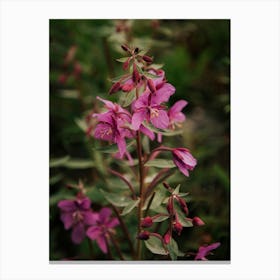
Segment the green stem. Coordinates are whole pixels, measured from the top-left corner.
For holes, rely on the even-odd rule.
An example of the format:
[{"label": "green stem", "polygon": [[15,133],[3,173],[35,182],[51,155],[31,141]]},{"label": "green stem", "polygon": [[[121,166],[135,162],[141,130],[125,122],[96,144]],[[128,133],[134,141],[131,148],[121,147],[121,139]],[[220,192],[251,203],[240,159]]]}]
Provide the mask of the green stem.
[{"label": "green stem", "polygon": [[121,260],[125,260],[123,256],[119,246],[113,235],[110,233],[109,232],[110,238]]}]

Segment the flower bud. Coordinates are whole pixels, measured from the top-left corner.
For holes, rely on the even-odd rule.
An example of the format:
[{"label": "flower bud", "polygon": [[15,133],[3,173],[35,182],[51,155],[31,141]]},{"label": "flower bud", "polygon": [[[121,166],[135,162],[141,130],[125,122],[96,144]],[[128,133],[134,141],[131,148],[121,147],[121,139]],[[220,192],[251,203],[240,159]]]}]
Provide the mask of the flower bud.
[{"label": "flower bud", "polygon": [[196,226],[201,226],[206,224],[198,217],[194,217],[192,220],[193,225]]},{"label": "flower bud", "polygon": [[144,61],[146,61],[148,63],[152,63],[153,62],[153,58],[149,57],[150,56],[143,55],[143,57],[142,57]]},{"label": "flower bud", "polygon": [[61,84],[65,84],[68,78],[68,75],[64,74],[61,74],[58,79],[58,82]]},{"label": "flower bud", "polygon": [[153,225],[153,221],[151,217],[149,216],[145,217],[144,219],[142,219],[141,223],[141,227],[146,228],[148,228],[152,226]]},{"label": "flower bud", "polygon": [[134,50],[134,54],[138,54],[139,50],[139,48],[137,46]]},{"label": "flower bud", "polygon": [[121,46],[121,47],[124,51],[129,52],[130,48],[126,45],[124,44],[122,45]]},{"label": "flower bud", "polygon": [[130,92],[134,87],[133,84],[124,84],[122,87],[122,91],[126,92]]},{"label": "flower bud", "polygon": [[164,235],[163,239],[165,244],[169,244],[171,240],[171,233],[170,235],[169,231]]},{"label": "flower bud", "polygon": [[141,78],[139,72],[135,63],[133,64],[133,68],[132,79],[135,84],[137,84],[140,80]]},{"label": "flower bud", "polygon": [[174,213],[173,201],[171,197],[168,199],[167,208],[167,210],[170,215],[173,215]]},{"label": "flower bud", "polygon": [[183,228],[182,224],[178,221],[177,220],[173,226],[173,229],[178,233],[176,234],[180,235]]},{"label": "flower bud", "polygon": [[156,90],[154,83],[152,80],[153,79],[147,79],[147,84],[151,92],[154,93]]},{"label": "flower bud", "polygon": [[123,64],[123,69],[126,70],[129,68],[129,63],[131,58],[128,58]]},{"label": "flower bud", "polygon": [[138,239],[143,240],[148,240],[150,236],[150,233],[147,231],[143,231],[138,235]]},{"label": "flower bud", "polygon": [[117,83],[113,84],[109,91],[109,94],[112,94],[117,92],[121,89],[121,85],[120,82],[115,82]]},{"label": "flower bud", "polygon": [[188,215],[189,211],[185,200],[181,198],[178,198],[178,201],[183,212],[187,215]]}]

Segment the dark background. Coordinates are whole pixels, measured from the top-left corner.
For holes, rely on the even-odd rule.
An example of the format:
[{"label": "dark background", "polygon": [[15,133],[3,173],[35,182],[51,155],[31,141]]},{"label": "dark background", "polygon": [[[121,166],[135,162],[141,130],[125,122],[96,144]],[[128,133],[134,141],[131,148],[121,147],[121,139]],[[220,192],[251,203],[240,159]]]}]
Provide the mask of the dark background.
[{"label": "dark background", "polygon": [[[230,260],[230,20],[50,20],[50,184],[50,260],[74,258],[87,258],[88,249],[86,241],[78,246],[71,243],[70,232],[65,231],[59,217],[59,212],[56,205],[59,200],[73,196],[74,192],[65,186],[76,185],[79,179],[83,181],[93,202],[93,209],[97,210],[106,204],[102,196],[96,189],[104,187],[104,177],[109,176],[104,169],[108,155],[103,155],[92,149],[97,144],[94,139],[86,137],[83,127],[85,118],[93,109],[102,106],[94,99],[97,95],[114,101],[118,98],[107,94],[111,84],[109,79],[122,74],[121,64],[114,59],[125,56],[119,45],[125,42],[143,49],[149,49],[148,54],[154,57],[155,63],[163,63],[168,81],[176,87],[176,93],[170,99],[170,106],[179,99],[185,99],[190,103],[184,110],[187,119],[183,128],[183,135],[166,139],[168,145],[188,147],[199,163],[188,179],[177,172],[170,183],[181,183],[182,190],[190,193],[190,216],[200,216],[206,223],[204,227],[184,229],[182,236],[177,240],[183,252],[195,252],[202,243],[222,242],[220,246],[209,259],[222,260]],[[97,245],[93,244],[99,260],[105,257],[97,249]],[[134,226],[132,219],[129,225]],[[153,258],[147,253],[147,258]]]}]

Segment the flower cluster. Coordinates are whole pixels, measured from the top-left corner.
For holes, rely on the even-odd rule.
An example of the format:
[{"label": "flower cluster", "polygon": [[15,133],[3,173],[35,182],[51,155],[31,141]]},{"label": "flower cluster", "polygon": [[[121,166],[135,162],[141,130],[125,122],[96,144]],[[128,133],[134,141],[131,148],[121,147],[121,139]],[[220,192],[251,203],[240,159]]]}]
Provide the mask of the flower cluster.
[{"label": "flower cluster", "polygon": [[111,218],[112,213],[110,208],[104,207],[98,212],[93,212],[91,208],[91,200],[79,191],[75,199],[67,200],[63,200],[59,201],[58,206],[61,212],[60,216],[61,220],[64,224],[64,228],[67,230],[72,228],[71,240],[76,244],[80,244],[84,239],[87,235],[91,240],[96,240],[99,247],[104,253],[107,253],[107,245],[112,235],[115,234],[114,228],[119,224],[118,218]]}]

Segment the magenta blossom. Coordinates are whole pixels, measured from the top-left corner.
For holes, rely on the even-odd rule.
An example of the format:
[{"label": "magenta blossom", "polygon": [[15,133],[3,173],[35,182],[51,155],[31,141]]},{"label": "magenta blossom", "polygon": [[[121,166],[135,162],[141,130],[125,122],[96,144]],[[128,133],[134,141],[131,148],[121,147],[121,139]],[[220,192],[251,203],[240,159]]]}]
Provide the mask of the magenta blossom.
[{"label": "magenta blossom", "polygon": [[110,217],[112,213],[110,208],[102,208],[100,212],[95,216],[95,224],[88,228],[87,233],[86,233],[89,238],[93,240],[96,240],[98,245],[102,251],[103,253],[107,253],[108,250],[107,245],[108,240],[110,237],[110,235],[114,233],[114,227],[115,227],[120,224],[117,218],[112,218]]},{"label": "magenta blossom", "polygon": [[166,129],[169,124],[169,118],[165,108],[160,104],[168,101],[170,96],[175,93],[175,88],[170,84],[164,83],[159,85],[160,87],[156,89],[156,92],[152,93],[147,91],[140,96],[133,104],[134,113],[132,117],[132,127],[134,130],[138,130],[143,121],[151,122],[155,128]]},{"label": "magenta blossom", "polygon": [[72,228],[72,232],[71,236],[73,243],[77,244],[81,243],[85,236],[86,228],[87,226],[92,225],[95,221],[94,215],[90,207],[91,202],[89,198],[85,197],[81,197],[77,196],[76,200],[63,200],[58,203],[58,207],[60,208],[61,212],[60,218],[64,224],[64,228],[67,230]]},{"label": "magenta blossom", "polygon": [[211,251],[219,247],[221,243],[219,242],[206,246],[203,246],[199,247],[198,253],[196,254],[195,259],[196,260],[207,260],[206,256],[211,252],[209,251]]},{"label": "magenta blossom", "polygon": [[174,148],[173,150],[172,148],[173,159],[174,163],[185,176],[189,176],[189,170],[193,170],[197,163],[197,160],[193,157],[188,149],[184,148]]},{"label": "magenta blossom", "polygon": [[188,102],[184,100],[179,100],[169,109],[168,114],[170,123],[169,125],[171,129],[175,129],[175,125],[177,125],[182,122],[185,121],[185,115],[181,112],[184,107],[188,104]]},{"label": "magenta blossom", "polygon": [[100,100],[105,103],[105,107],[109,110],[107,112],[99,114],[93,114],[92,116],[97,118],[99,122],[96,127],[94,131],[94,138],[99,139],[106,141],[117,143],[121,158],[122,158],[126,152],[126,143],[125,138],[131,138],[134,136],[132,132],[128,127],[131,122],[131,116],[129,112],[117,104],[111,102],[97,97]]}]

